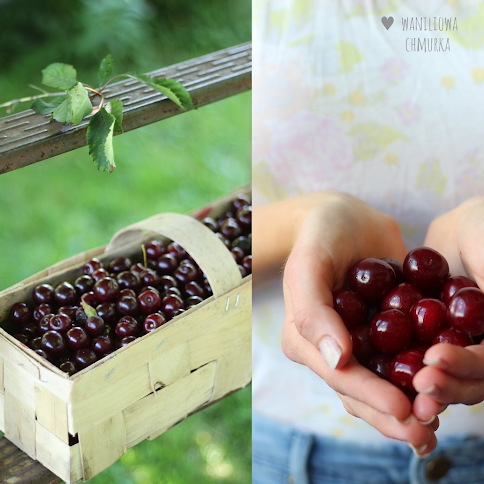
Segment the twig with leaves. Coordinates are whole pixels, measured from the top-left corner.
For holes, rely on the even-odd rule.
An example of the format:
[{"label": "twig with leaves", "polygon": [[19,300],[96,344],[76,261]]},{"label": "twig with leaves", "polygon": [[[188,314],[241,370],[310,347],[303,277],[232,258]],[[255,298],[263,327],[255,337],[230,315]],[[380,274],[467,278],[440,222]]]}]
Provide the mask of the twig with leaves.
[{"label": "twig with leaves", "polygon": [[[35,86],[43,94],[14,100],[0,104],[0,108],[5,107],[9,113],[19,103],[33,101],[30,106],[37,114],[48,115],[53,120],[66,124],[78,125],[83,119],[92,114],[88,126],[86,135],[89,152],[99,170],[111,172],[115,169],[113,146],[113,133],[122,132],[123,108],[122,101],[118,99],[111,99],[106,105],[103,93],[107,86],[116,79],[123,78],[132,78],[160,92],[184,110],[194,109],[190,95],[184,87],[176,80],[165,78],[154,78],[144,74],[129,73],[112,76],[114,62],[112,57],[109,53],[101,62],[98,74],[99,88],[94,88],[88,84],[77,81],[77,72],[73,66],[61,63],[54,63],[42,70],[42,84],[49,87],[62,90],[64,92],[49,93]],[[92,102],[95,97],[99,97],[99,104],[95,107]]]}]

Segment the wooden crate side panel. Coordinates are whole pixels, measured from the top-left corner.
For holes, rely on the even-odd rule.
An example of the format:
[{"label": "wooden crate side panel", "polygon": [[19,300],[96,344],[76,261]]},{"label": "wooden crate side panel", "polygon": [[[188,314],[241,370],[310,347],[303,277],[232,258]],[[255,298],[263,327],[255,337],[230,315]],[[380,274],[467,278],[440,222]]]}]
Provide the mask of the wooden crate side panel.
[{"label": "wooden crate side panel", "polygon": [[161,352],[157,357],[155,350],[153,359],[148,364],[152,390],[154,391],[160,388],[165,387],[190,374],[190,370],[188,350],[188,343],[183,343],[165,352]]},{"label": "wooden crate side panel", "polygon": [[4,392],[4,358],[0,356],[0,394],[3,394]]},{"label": "wooden crate side panel", "polygon": [[0,395],[0,431],[4,432],[5,428],[4,409],[4,401],[5,397],[3,393],[1,394]]},{"label": "wooden crate side panel", "polygon": [[84,480],[90,479],[104,470],[124,455],[127,449],[126,440],[126,430],[124,417],[122,411],[98,424],[82,430],[78,433],[81,454],[82,474]]},{"label": "wooden crate side panel", "polygon": [[37,460],[44,466],[67,483],[76,482],[82,479],[82,473],[79,447],[79,443],[71,447],[65,443],[38,421],[36,423],[36,448]]},{"label": "wooden crate side panel", "polygon": [[35,410],[25,404],[10,393],[7,388],[4,396],[5,420],[5,436],[13,443],[23,451],[30,457],[35,460],[36,458],[36,448],[35,433],[36,431]]},{"label": "wooden crate side panel", "polygon": [[189,348],[190,366],[192,370],[198,368],[211,361],[215,361],[228,354],[234,349],[251,341],[251,305],[252,300],[250,283],[246,283],[236,291],[231,293],[225,301],[225,305],[218,305],[216,316],[218,325],[214,325],[213,319],[209,317],[199,319],[197,328],[198,332],[195,337],[190,337],[188,342]]},{"label": "wooden crate side panel", "polygon": [[130,448],[150,436],[157,436],[185,418],[190,413],[210,400],[215,378],[216,363],[212,362],[167,387],[160,390],[154,394],[149,395],[138,402],[125,409],[123,413],[126,425],[127,448]]},{"label": "wooden crate side panel", "polygon": [[4,383],[5,391],[19,400],[25,405],[35,410],[35,400],[34,387],[35,379],[22,367],[7,360],[4,363]]},{"label": "wooden crate side panel", "polygon": [[[241,288],[250,286],[250,280],[242,286],[233,290],[225,296],[218,299],[207,300],[192,312],[170,322],[142,338],[121,349],[101,364],[94,366],[73,381],[71,401],[74,405],[79,401],[99,391],[104,385],[104,379],[114,366],[116,370],[110,375],[111,382],[118,381],[138,367],[145,365],[152,359],[154,352],[167,351],[183,343],[188,339],[194,340],[207,331],[217,331],[218,325],[226,325],[230,326],[231,322],[226,316],[225,310],[228,296],[235,301],[236,294],[241,292]],[[240,308],[236,307],[231,314],[235,317]]]},{"label": "wooden crate side panel", "polygon": [[212,402],[220,399],[232,391],[244,387],[250,383],[252,374],[252,346],[250,342],[232,351],[233,352],[217,361],[217,369],[213,393],[211,399]]},{"label": "wooden crate side panel", "polygon": [[[139,400],[153,391],[152,389],[148,364],[124,374],[123,379],[111,381],[110,371],[105,370],[107,379],[104,381],[102,386],[98,387],[97,392],[82,400],[68,406],[69,420],[69,432],[74,435],[83,429],[93,425],[97,425],[116,414],[133,403]],[[110,366],[114,370],[111,375],[114,375],[116,371],[123,371],[116,366]]]},{"label": "wooden crate side panel", "polygon": [[35,406],[37,421],[45,428],[51,432],[65,444],[69,444],[67,403],[43,386],[36,384],[34,386],[35,402]]}]

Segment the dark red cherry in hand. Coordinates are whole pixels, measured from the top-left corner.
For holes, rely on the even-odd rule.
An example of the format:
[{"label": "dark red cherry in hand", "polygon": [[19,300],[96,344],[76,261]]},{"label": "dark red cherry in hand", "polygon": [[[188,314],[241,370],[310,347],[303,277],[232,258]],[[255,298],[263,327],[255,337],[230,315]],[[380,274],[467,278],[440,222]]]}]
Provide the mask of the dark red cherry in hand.
[{"label": "dark red cherry in hand", "polygon": [[414,338],[420,341],[431,343],[439,332],[447,324],[447,309],[444,303],[438,299],[428,298],[423,298],[414,304],[410,310],[408,315],[408,319],[411,325]]},{"label": "dark red cherry in hand", "polygon": [[342,289],[333,293],[333,302],[335,311],[337,312],[343,321],[347,328],[352,328],[361,324],[365,321],[368,310],[365,300],[360,295],[353,291]]},{"label": "dark red cherry in hand", "polygon": [[358,326],[353,328],[349,330],[350,338],[352,342],[353,354],[359,363],[363,364],[367,362],[371,357],[374,353],[374,349],[370,342],[369,333],[369,327],[365,325],[366,326]]},{"label": "dark red cherry in hand", "polygon": [[450,301],[447,314],[449,323],[453,328],[465,333],[475,336],[481,335],[484,331],[484,294],[480,289],[472,287],[467,287],[456,292]]},{"label": "dark red cherry in hand", "polygon": [[397,354],[393,359],[390,366],[389,377],[390,382],[399,388],[411,398],[415,397],[417,393],[413,385],[412,381],[416,373],[425,366],[423,362],[424,353],[418,350],[408,349]]},{"label": "dark red cherry in hand", "polygon": [[398,310],[392,309],[379,312],[372,320],[370,324],[370,340],[372,344],[378,351],[388,354],[394,354],[408,347],[411,341],[412,333],[410,324],[405,314]]},{"label": "dark red cherry in hand", "polygon": [[394,269],[396,277],[396,284],[400,284],[405,281],[404,280],[403,267],[402,263],[395,259],[391,258],[382,258],[382,260],[386,262]]},{"label": "dark red cherry in hand", "polygon": [[373,356],[367,364],[367,368],[380,377],[386,380],[390,380],[389,379],[390,366],[392,361],[392,356],[384,354],[380,354]]},{"label": "dark red cherry in hand", "polygon": [[441,343],[445,343],[452,344],[463,347],[468,346],[473,344],[471,337],[467,334],[460,332],[453,328],[445,328],[436,335],[432,343],[434,345]]},{"label": "dark red cherry in hand", "polygon": [[395,285],[396,277],[393,268],[387,263],[381,260],[372,258],[367,258],[361,260],[353,265],[348,272],[348,282],[351,289],[370,301],[375,301],[381,299]]},{"label": "dark red cherry in hand", "polygon": [[405,314],[407,314],[415,303],[424,297],[424,295],[418,287],[410,283],[406,283],[404,282],[395,287],[385,295],[381,303],[381,310],[393,309],[397,309]]},{"label": "dark red cherry in hand", "polygon": [[449,275],[449,266],[445,258],[438,252],[433,249],[426,247],[421,247],[411,250],[407,255],[403,264],[403,271],[406,280],[416,285],[425,291],[435,291],[440,289]]},{"label": "dark red cherry in hand", "polygon": [[468,287],[473,287],[478,288],[477,284],[469,278],[465,276],[452,276],[447,279],[442,287],[441,298],[447,306],[448,304],[449,306],[450,300],[457,291],[463,288]]}]

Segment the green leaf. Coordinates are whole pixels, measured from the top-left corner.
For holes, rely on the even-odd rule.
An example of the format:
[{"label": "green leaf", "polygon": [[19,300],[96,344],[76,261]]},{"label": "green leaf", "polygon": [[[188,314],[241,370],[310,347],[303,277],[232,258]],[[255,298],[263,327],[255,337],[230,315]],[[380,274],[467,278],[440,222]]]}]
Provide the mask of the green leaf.
[{"label": "green leaf", "polygon": [[114,63],[114,62],[113,58],[111,54],[108,54],[101,62],[100,67],[98,72],[99,86],[103,86],[112,74]]},{"label": "green leaf", "polygon": [[46,98],[47,100],[42,99],[38,99],[34,100],[30,107],[32,109],[38,114],[46,115],[48,114],[52,114],[57,107],[66,99],[66,96],[61,96],[57,97],[51,98]]},{"label": "green leaf", "polygon": [[97,316],[97,312],[95,308],[86,303],[82,298],[81,300],[81,304],[84,311],[87,316],[88,317]]},{"label": "green leaf", "polygon": [[128,75],[162,93],[176,104],[185,110],[194,109],[190,95],[186,89],[176,80],[165,78],[154,78],[144,74],[129,73]]},{"label": "green leaf", "polygon": [[72,110],[70,98],[67,96],[63,101],[53,112],[53,117],[56,121],[68,124],[72,121]]},{"label": "green leaf", "polygon": [[42,82],[44,85],[65,90],[72,88],[76,83],[76,77],[77,73],[73,66],[61,63],[54,63],[42,70]]},{"label": "green leaf", "polygon": [[114,132],[122,132],[123,109],[123,105],[121,100],[114,99],[109,102],[106,106],[106,110],[110,113],[115,116],[116,119],[114,127]]},{"label": "green leaf", "polygon": [[89,153],[92,157],[99,170],[107,172],[112,172],[115,168],[113,149],[113,131],[116,120],[115,116],[107,112],[105,108],[101,108],[91,119],[87,129],[86,137],[89,149]]},{"label": "green leaf", "polygon": [[67,91],[69,98],[72,111],[72,124],[77,125],[81,122],[83,118],[91,113],[93,109],[93,107],[89,98],[86,90],[82,84],[79,81],[75,86]]}]

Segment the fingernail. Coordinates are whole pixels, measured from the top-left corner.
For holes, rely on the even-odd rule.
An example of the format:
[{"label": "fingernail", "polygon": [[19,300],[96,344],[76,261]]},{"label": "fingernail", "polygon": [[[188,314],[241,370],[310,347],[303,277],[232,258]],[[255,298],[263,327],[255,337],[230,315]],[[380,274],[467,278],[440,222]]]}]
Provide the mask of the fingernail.
[{"label": "fingernail", "polygon": [[320,342],[318,347],[321,354],[323,358],[331,370],[335,370],[338,363],[342,354],[342,350],[336,342],[331,336],[325,336]]},{"label": "fingernail", "polygon": [[412,415],[408,416],[405,420],[400,420],[395,417],[396,416],[391,415],[391,418],[395,421],[401,424],[406,425],[410,422]]},{"label": "fingernail", "polygon": [[435,385],[431,385],[430,387],[424,389],[420,389],[416,387],[417,392],[433,396],[438,396],[440,392],[440,390]]},{"label": "fingernail", "polygon": [[433,416],[431,419],[425,422],[421,421],[422,424],[425,425],[430,425],[436,418],[436,416]]},{"label": "fingernail", "polygon": [[421,457],[420,453],[424,451],[426,449],[427,445],[428,444],[425,444],[418,448],[414,447],[411,443],[408,444],[416,456]]},{"label": "fingernail", "polygon": [[424,358],[423,361],[424,364],[428,366],[431,366],[438,367],[441,369],[447,369],[449,364],[440,358],[438,358],[431,360],[429,360]]}]

